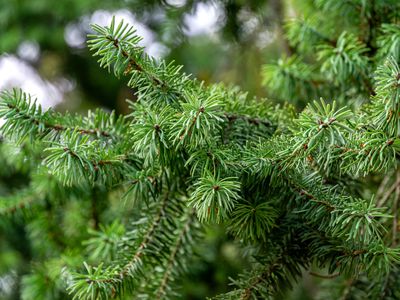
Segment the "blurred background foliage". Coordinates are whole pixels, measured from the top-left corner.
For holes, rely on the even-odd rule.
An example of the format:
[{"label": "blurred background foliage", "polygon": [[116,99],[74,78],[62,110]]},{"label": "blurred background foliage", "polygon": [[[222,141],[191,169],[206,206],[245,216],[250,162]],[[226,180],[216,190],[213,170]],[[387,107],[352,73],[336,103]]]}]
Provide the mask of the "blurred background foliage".
[{"label": "blurred background foliage", "polygon": [[139,35],[144,36],[143,44],[152,55],[172,60],[184,65],[185,71],[207,82],[217,82],[222,81],[239,85],[252,94],[265,95],[260,83],[260,66],[268,60],[276,57],[283,51],[289,51],[281,36],[285,2],[280,0],[242,1],[190,1],[180,0],[156,1],[120,0],[107,1],[103,0],[62,0],[58,1],[44,0],[0,0],[0,52],[16,56],[34,68],[42,78],[51,82],[58,83],[58,89],[64,92],[62,107],[70,110],[85,109],[89,106],[102,106],[122,112],[126,110],[125,99],[132,93],[126,89],[123,82],[119,82],[100,70],[85,45],[86,34],[90,32],[90,23],[108,24],[112,15],[123,18],[137,26]]},{"label": "blurred background foliage", "polygon": [[[86,47],[86,36],[90,31],[90,23],[108,24],[114,15],[131,23],[144,38],[142,43],[150,54],[183,65],[186,72],[208,83],[217,82],[238,85],[252,96],[271,96],[261,83],[261,65],[284,55],[290,55],[291,49],[283,35],[283,21],[293,13],[295,6],[304,6],[307,1],[263,0],[194,1],[188,0],[149,1],[127,0],[0,0],[0,90],[16,86],[36,95],[44,107],[52,106],[61,111],[71,111],[82,112],[95,107],[127,114],[126,98],[134,99],[134,92],[126,87],[125,82],[119,81],[100,68]],[[65,249],[66,244],[76,243],[75,249],[85,249],[81,242],[88,237],[86,220],[90,220],[88,203],[76,200],[67,202],[58,209],[53,209],[51,202],[46,203],[42,218],[29,221],[29,216],[16,214],[11,217],[0,217],[0,299],[20,299],[33,293],[23,289],[24,283],[41,279],[39,273],[52,274],[47,270],[39,270],[33,261],[39,257],[49,257],[45,267],[56,270],[57,260],[52,259],[52,251],[58,248]],[[200,299],[227,291],[229,278],[247,266],[233,240],[226,236],[224,227],[211,226],[208,230],[205,245],[198,249],[192,271],[182,282],[184,299]],[[14,169],[15,162],[8,155],[11,150],[2,145],[0,159],[0,196],[5,196],[29,183],[29,162],[21,160],[18,169]],[[304,289],[312,291],[310,280],[306,276],[305,283],[293,292],[292,299],[309,299]],[[102,202],[109,200],[98,198],[100,209],[129,214],[119,203],[109,205]],[[53,294],[48,286],[44,292],[36,291],[41,298],[46,293],[48,299],[67,299],[67,295]],[[47,247],[41,253],[37,253],[38,246],[32,240]],[[109,221],[105,210],[103,221]],[[22,277],[25,274],[32,274],[33,269],[36,275]],[[93,197],[93,195],[79,195],[83,197]],[[60,193],[60,203],[64,200]]]}]

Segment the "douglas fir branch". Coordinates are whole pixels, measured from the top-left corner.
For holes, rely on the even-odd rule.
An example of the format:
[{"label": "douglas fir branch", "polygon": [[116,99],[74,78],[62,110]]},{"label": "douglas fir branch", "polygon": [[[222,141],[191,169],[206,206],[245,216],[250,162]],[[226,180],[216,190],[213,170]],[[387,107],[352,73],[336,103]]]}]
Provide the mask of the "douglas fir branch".
[{"label": "douglas fir branch", "polygon": [[[7,170],[22,170],[29,175],[29,184],[10,195],[0,198],[1,219],[18,218],[29,224],[29,237],[36,252],[30,273],[25,274],[22,281],[22,299],[180,299],[180,279],[191,273],[192,263],[210,225],[218,222],[243,250],[242,255],[249,263],[248,268],[233,278],[226,294],[215,295],[215,299],[289,299],[288,291],[306,276],[318,277],[317,299],[400,299],[399,199],[400,195],[400,3],[392,0],[360,1],[317,0],[307,17],[289,20],[285,26],[286,37],[293,53],[263,67],[262,75],[265,86],[274,95],[273,99],[250,98],[238,88],[221,84],[207,85],[182,72],[180,66],[150,57],[138,44],[141,39],[129,25],[113,21],[106,27],[93,25],[94,34],[89,36],[89,47],[101,66],[128,84],[136,93],[129,101],[131,114],[122,116],[100,110],[89,111],[87,115],[61,114],[51,109],[44,112],[31,96],[18,89],[3,91],[0,98],[1,135],[0,154]],[[88,233],[77,243],[71,226]],[[50,210],[59,221],[58,226],[51,225],[48,215]],[[53,237],[43,242],[40,237],[45,232]],[[92,209],[100,211],[100,217],[93,218]],[[62,218],[68,213],[75,216],[67,221]],[[301,111],[297,111],[293,103],[300,103]]]}]

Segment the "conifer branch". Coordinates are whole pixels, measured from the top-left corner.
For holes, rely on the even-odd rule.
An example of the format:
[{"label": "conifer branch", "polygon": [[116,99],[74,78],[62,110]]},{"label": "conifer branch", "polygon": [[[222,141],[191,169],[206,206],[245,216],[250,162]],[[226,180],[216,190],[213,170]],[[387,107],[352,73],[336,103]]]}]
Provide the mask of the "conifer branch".
[{"label": "conifer branch", "polygon": [[318,273],[311,271],[310,270],[309,274],[316,277],[326,279],[332,279],[337,277],[340,276],[340,273],[329,274],[327,275]]},{"label": "conifer branch", "polygon": [[147,231],[142,242],[140,244],[138,248],[132,257],[129,261],[122,269],[117,276],[122,279],[128,275],[133,277],[133,272],[136,272],[138,267],[140,267],[141,263],[141,257],[143,256],[146,249],[155,237],[155,233],[157,229],[160,225],[162,219],[166,214],[165,210],[167,206],[169,198],[168,192],[163,198],[161,205],[158,212]]},{"label": "conifer branch", "polygon": [[[107,115],[98,111],[93,114],[89,112],[89,118],[107,118],[110,120],[105,127],[110,127],[111,131],[105,129],[95,128],[82,128],[79,123],[84,123],[76,116],[67,115],[63,116],[50,110],[43,113],[41,106],[36,104],[36,100],[32,100],[31,96],[26,94],[19,89],[14,89],[11,91],[3,91],[0,96],[0,117],[5,118],[6,123],[1,127],[5,134],[15,135],[17,139],[21,139],[30,133],[38,135],[35,138],[50,136],[56,140],[61,132],[75,131],[83,135],[89,135],[93,137],[104,138],[119,139],[118,133],[115,132],[117,128],[122,126],[122,119],[116,121],[116,123],[111,119],[115,118],[114,113]],[[71,125],[66,125],[67,122]],[[118,127],[113,127],[114,124]]]},{"label": "conifer branch", "polygon": [[267,127],[270,127],[274,125],[268,120],[265,120],[257,118],[254,118],[242,115],[238,115],[230,113],[224,113],[225,117],[227,118],[229,122],[233,122],[239,119],[243,120],[251,124],[258,125],[263,125]]},{"label": "conifer branch", "polygon": [[260,284],[266,284],[271,276],[276,271],[281,267],[280,263],[280,259],[277,259],[274,263],[270,264],[264,271],[253,279],[250,285],[244,289],[240,298],[240,300],[247,300],[251,297],[253,292],[257,287]]},{"label": "conifer branch", "polygon": [[126,69],[123,72],[124,75],[131,73],[132,69],[139,72],[145,73],[155,85],[161,86],[165,86],[167,85],[154,75],[147,72],[144,69],[134,58],[134,57],[129,54],[128,53],[120,44],[118,38],[116,38],[112,36],[107,36],[106,38],[110,41],[117,51],[117,52],[121,53],[123,57],[125,57],[128,61],[128,65]]},{"label": "conifer branch", "polygon": [[398,211],[399,209],[398,204],[400,196],[400,171],[397,171],[396,182],[396,186],[394,198],[393,209],[393,215],[392,236],[392,247],[395,247],[397,244],[397,233],[399,224],[398,215]]},{"label": "conifer branch", "polygon": [[[101,56],[100,60],[100,65],[109,68],[113,67],[116,76],[125,75],[132,75],[128,85],[135,88],[140,87],[138,91],[141,97],[145,98],[150,103],[157,106],[170,103],[179,104],[175,103],[177,101],[186,102],[190,101],[189,96],[203,97],[201,92],[213,92],[212,89],[205,89],[202,85],[191,79],[185,74],[180,72],[181,66],[166,65],[164,62],[157,63],[156,60],[148,56],[144,52],[142,48],[136,45],[140,40],[133,29],[128,27],[128,24],[124,25],[122,21],[117,27],[113,18],[110,27],[102,27],[97,25],[93,25],[93,29],[97,32],[97,35],[90,35],[89,46],[92,51],[96,51],[94,56]],[[237,115],[236,118],[246,119],[250,124],[271,126],[268,120],[261,120],[257,118],[250,118],[246,116]],[[150,94],[158,99],[149,99]]]},{"label": "conifer branch", "polygon": [[192,224],[195,220],[195,211],[191,210],[185,222],[180,230],[179,234],[176,240],[171,249],[172,251],[167,260],[167,263],[164,270],[164,274],[161,281],[159,286],[156,292],[156,299],[165,299],[166,291],[167,287],[177,263],[177,256],[184,246],[184,243],[189,243],[190,241],[186,238],[192,228]]},{"label": "conifer branch", "polygon": [[37,204],[38,196],[38,195],[30,193],[31,192],[29,189],[26,191],[24,191],[18,194],[9,196],[7,197],[0,197],[0,215],[1,215],[5,216],[10,214],[14,214],[25,209],[26,209],[30,208],[33,204]]}]

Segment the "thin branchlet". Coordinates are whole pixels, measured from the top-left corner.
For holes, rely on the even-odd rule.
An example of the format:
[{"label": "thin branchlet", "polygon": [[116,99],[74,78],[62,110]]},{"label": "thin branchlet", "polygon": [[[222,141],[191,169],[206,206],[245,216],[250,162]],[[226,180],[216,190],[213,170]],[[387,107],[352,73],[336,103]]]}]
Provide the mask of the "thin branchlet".
[{"label": "thin branchlet", "polygon": [[174,245],[173,245],[171,254],[168,258],[167,263],[165,267],[164,274],[162,278],[159,286],[156,293],[156,299],[163,299],[166,293],[166,289],[170,280],[177,258],[176,258],[179,252],[184,245],[185,241],[185,237],[191,229],[191,225],[194,221],[196,217],[195,211],[194,213],[193,209],[190,213],[179,234]]}]

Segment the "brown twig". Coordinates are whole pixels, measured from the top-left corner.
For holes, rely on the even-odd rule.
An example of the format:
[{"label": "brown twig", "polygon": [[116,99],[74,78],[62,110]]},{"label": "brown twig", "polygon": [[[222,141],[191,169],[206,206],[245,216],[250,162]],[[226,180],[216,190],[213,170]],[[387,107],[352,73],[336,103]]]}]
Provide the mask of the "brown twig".
[{"label": "brown twig", "polygon": [[309,274],[316,277],[327,279],[332,279],[337,277],[341,275],[340,274],[339,272],[331,274],[321,274],[311,271],[310,270]]},{"label": "brown twig", "polygon": [[272,124],[269,120],[265,120],[257,118],[254,118],[242,115],[238,115],[229,113],[226,113],[224,114],[228,121],[233,122],[238,119],[240,119],[246,121],[251,124],[256,125],[263,125],[267,127],[273,126],[272,125]]},{"label": "brown twig", "polygon": [[49,130],[59,131],[74,130],[74,129],[78,131],[79,133],[87,135],[100,135],[104,137],[109,137],[113,135],[109,132],[97,129],[97,128],[93,129],[75,128],[65,126],[58,124],[54,124],[47,122],[40,121],[40,120],[21,111],[19,108],[12,104],[7,104],[7,107],[14,110],[19,116],[25,119],[28,119],[35,125],[43,124],[44,127]]},{"label": "brown twig", "polygon": [[124,49],[121,46],[118,39],[114,39],[113,37],[109,36],[105,37],[113,44],[116,49],[120,50],[123,56],[129,60],[127,70],[125,70],[124,74],[130,73],[129,72],[132,68],[137,71],[142,73],[146,73],[149,77],[153,83],[159,86],[165,86],[166,84],[161,80],[155,76],[150,74],[146,72],[145,71],[141,65]]},{"label": "brown twig", "polygon": [[383,196],[377,203],[377,207],[382,207],[390,197],[397,187],[398,186],[400,185],[400,181],[398,178],[395,182],[387,191]]},{"label": "brown twig", "polygon": [[383,194],[385,190],[387,185],[392,177],[391,174],[387,174],[389,175],[386,175],[379,186],[379,187],[376,194],[376,199],[380,199]]},{"label": "brown twig", "polygon": [[398,171],[397,174],[395,196],[393,204],[393,212],[394,216],[393,219],[392,238],[392,246],[395,247],[397,243],[397,236],[398,216],[398,203],[400,195],[400,171]]}]

